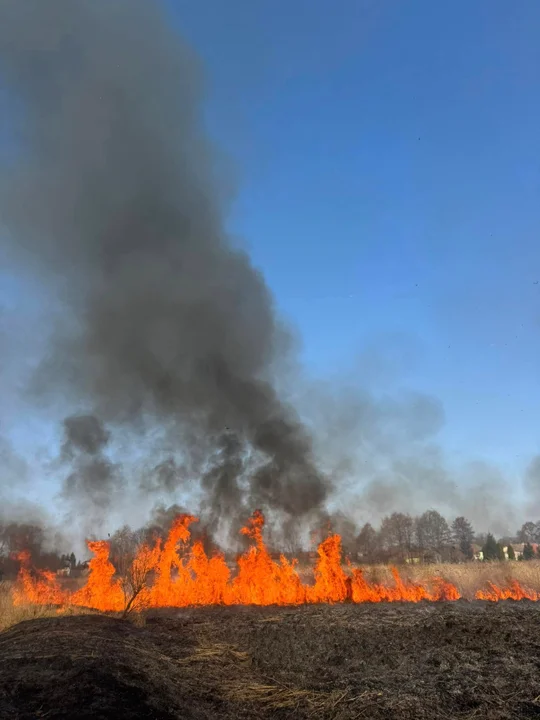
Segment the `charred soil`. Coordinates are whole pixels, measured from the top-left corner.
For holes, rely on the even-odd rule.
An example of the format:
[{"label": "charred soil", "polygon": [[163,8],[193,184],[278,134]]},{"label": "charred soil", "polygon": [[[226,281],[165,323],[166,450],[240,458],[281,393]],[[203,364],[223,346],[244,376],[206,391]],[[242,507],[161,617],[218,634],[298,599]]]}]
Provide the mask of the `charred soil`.
[{"label": "charred soil", "polygon": [[461,601],[455,603],[306,606],[292,608],[216,607],[155,612],[140,626],[108,616],[90,615],[26,621],[0,634],[0,719],[102,718],[170,720],[180,718],[332,718],[339,720],[358,718],[402,718],[406,719],[487,718],[494,720],[540,716],[540,606],[526,601],[493,604]]}]

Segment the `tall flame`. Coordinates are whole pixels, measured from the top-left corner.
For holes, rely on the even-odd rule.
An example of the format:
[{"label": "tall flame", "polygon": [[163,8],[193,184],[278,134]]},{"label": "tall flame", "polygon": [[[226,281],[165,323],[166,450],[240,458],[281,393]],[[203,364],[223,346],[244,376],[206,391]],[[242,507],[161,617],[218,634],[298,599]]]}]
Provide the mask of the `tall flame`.
[{"label": "tall flame", "polygon": [[[110,559],[110,543],[106,541],[88,541],[88,547],[93,552],[86,584],[74,593],[67,592],[53,573],[31,570],[29,553],[19,554],[21,566],[13,597],[15,603],[82,606],[103,611],[120,611],[130,607],[140,608],[222,604],[295,605],[309,603],[454,601],[461,597],[457,587],[441,578],[434,578],[428,584],[414,583],[402,578],[397,569],[392,568],[393,584],[387,585],[368,581],[361,569],[343,565],[340,535],[332,534],[319,544],[317,561],[313,570],[314,580],[311,584],[303,582],[297,570],[298,560],[290,561],[282,555],[278,561],[273,559],[263,539],[264,517],[261,511],[256,511],[241,532],[249,539],[251,545],[237,560],[236,570],[231,571],[223,554],[207,555],[201,542],[191,543],[190,525],[198,520],[192,515],[181,515],[176,518],[165,540],[157,539],[152,546],[146,544],[141,546],[124,574],[119,574]],[[517,581],[513,581],[505,589],[489,583],[488,589],[476,593],[476,599],[494,601],[509,599],[540,599],[539,593],[521,587]]]}]

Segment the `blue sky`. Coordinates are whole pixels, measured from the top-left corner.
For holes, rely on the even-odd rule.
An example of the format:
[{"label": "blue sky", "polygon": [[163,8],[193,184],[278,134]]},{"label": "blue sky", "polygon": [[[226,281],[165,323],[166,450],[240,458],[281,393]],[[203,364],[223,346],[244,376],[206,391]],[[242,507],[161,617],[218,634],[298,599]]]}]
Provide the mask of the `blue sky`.
[{"label": "blue sky", "polygon": [[244,239],[256,264],[264,271],[282,312],[296,325],[303,339],[303,358],[311,372],[322,375],[358,367],[358,382],[363,383],[360,358],[367,348],[379,346],[399,357],[401,346],[414,349],[391,382],[431,393],[443,402],[447,420],[440,437],[450,456],[459,461],[474,457],[497,462],[514,474],[540,449],[538,425],[540,350],[540,272],[540,3],[531,0],[513,4],[498,0],[444,3],[355,0],[297,2],[236,0],[232,2],[171,3],[176,20],[205,61],[209,90],[207,113],[210,131],[233,162],[239,187],[229,226]]},{"label": "blue sky", "polygon": [[[457,462],[475,458],[494,462],[516,477],[540,447],[538,416],[540,397],[540,5],[537,0],[454,2],[379,0],[248,0],[183,2],[168,0],[174,21],[204,60],[208,87],[206,113],[209,130],[224,153],[225,172],[233,177],[235,196],[228,222],[264,273],[283,315],[293,323],[302,339],[302,359],[312,376],[356,374],[356,381],[385,393],[403,386],[432,394],[443,403],[447,420],[439,438],[449,458]],[[0,276],[0,304],[15,312],[23,297],[12,276]],[[27,436],[33,420],[25,418],[18,437]],[[386,373],[372,357],[389,357]]]}]

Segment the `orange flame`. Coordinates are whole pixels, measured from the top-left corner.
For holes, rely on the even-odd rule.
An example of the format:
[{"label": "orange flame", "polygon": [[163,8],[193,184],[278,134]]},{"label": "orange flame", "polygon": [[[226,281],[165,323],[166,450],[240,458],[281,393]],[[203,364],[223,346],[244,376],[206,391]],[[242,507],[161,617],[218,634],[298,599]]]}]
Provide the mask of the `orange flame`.
[{"label": "orange flame", "polygon": [[109,558],[110,550],[110,544],[105,541],[88,541],[88,548],[95,554],[89,564],[89,574],[87,584],[72,596],[72,604],[94,608],[104,611],[123,609],[123,595],[119,581],[113,579],[116,571]]},{"label": "orange flame", "polygon": [[512,580],[507,587],[501,587],[489,582],[487,590],[480,590],[476,592],[475,599],[497,602],[501,600],[520,600],[527,599],[537,601],[540,599],[540,595],[535,591],[522,587],[517,580]]},{"label": "orange flame", "polygon": [[63,592],[58,583],[55,574],[48,571],[36,570],[32,571],[29,552],[23,551],[17,554],[17,558],[20,563],[20,569],[18,579],[20,584],[13,589],[13,601],[15,605],[22,605],[27,603],[39,605],[60,605],[65,603],[68,599],[67,594]]},{"label": "orange flame", "polygon": [[[153,546],[142,545],[124,574],[119,574],[110,559],[110,544],[105,541],[87,542],[94,556],[89,564],[89,575],[86,584],[76,592],[69,594],[52,573],[43,572],[31,573],[29,553],[20,555],[21,567],[14,593],[15,603],[27,603],[83,606],[103,611],[120,611],[129,607],[176,607],[217,604],[295,605],[309,603],[419,602],[423,600],[438,601],[460,599],[460,593],[455,586],[441,578],[436,578],[427,586],[402,580],[396,568],[392,569],[394,583],[390,586],[368,582],[359,568],[343,568],[341,539],[339,535],[330,535],[318,545],[318,557],[314,570],[314,584],[303,583],[297,570],[297,560],[288,561],[282,554],[278,562],[272,558],[263,539],[264,517],[261,511],[256,511],[241,532],[251,541],[250,547],[238,559],[235,573],[231,571],[222,554],[207,555],[201,542],[189,543],[191,536],[188,527],[198,519],[190,515],[181,515],[176,518],[165,541],[157,540]],[[484,595],[476,594],[484,599],[532,596],[517,585],[511,585],[512,596],[494,586]]]}]

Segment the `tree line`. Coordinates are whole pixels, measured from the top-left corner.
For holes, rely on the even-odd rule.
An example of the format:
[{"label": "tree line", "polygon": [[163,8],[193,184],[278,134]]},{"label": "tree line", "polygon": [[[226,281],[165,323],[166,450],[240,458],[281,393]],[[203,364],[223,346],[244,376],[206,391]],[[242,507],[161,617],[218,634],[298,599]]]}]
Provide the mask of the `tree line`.
[{"label": "tree line", "polygon": [[[519,560],[528,560],[539,557],[536,549],[540,542],[540,522],[527,521],[512,537],[495,538],[493,534],[477,534],[468,519],[461,515],[449,522],[436,510],[429,510],[418,516],[396,512],[383,518],[378,529],[368,522],[359,529],[346,515],[338,513],[327,517],[325,522],[311,536],[311,545],[316,546],[328,533],[338,532],[342,538],[344,556],[354,561],[366,564],[420,562],[470,562],[481,553],[486,561],[516,559],[514,545],[520,544]],[[70,575],[77,575],[87,564],[77,559],[73,552],[59,553],[49,549],[44,529],[35,523],[0,523],[0,574],[8,578],[17,574],[19,566],[17,556],[20,551],[29,551],[34,567],[56,571],[69,568]],[[127,526],[115,532],[111,537],[111,558],[116,565],[122,565],[142,542],[148,542],[157,535],[165,536],[167,529],[166,525],[149,526],[134,532]],[[294,533],[273,539],[269,531],[269,548],[278,555],[284,551],[286,555],[300,557],[307,554]],[[202,541],[209,554],[218,549],[204,529],[193,526],[194,538]]]},{"label": "tree line", "polygon": [[[526,522],[512,537],[508,536],[497,539],[492,533],[482,534],[476,533],[470,521],[462,515],[449,522],[436,510],[429,510],[418,516],[396,512],[384,517],[378,529],[366,522],[347,549],[349,555],[358,561],[367,563],[390,562],[460,562],[482,559],[487,561],[520,559],[529,560],[537,557],[536,546],[540,541],[540,522]],[[517,554],[513,547],[518,544],[524,544],[523,550]]]}]

